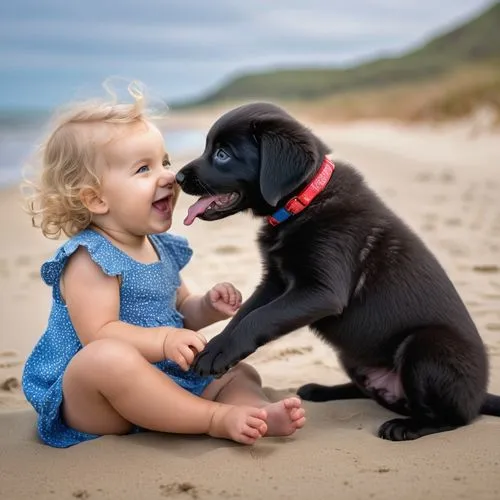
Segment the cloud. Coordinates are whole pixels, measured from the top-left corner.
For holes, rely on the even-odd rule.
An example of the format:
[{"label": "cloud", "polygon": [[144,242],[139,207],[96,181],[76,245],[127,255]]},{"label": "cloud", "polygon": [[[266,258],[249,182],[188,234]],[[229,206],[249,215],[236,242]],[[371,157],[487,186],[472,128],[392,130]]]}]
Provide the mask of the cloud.
[{"label": "cloud", "polygon": [[142,79],[152,86],[161,87],[170,99],[201,93],[232,74],[252,69],[299,64],[339,64],[390,51],[403,50],[423,40],[440,27],[458,22],[489,3],[484,0],[461,2],[454,0],[407,0],[403,2],[396,0],[261,0],[244,1],[224,0],[144,0],[140,2],[121,2],[113,0],[87,0],[83,2],[69,2],[65,0],[19,0],[15,2],[2,2],[0,6],[0,104],[31,103],[36,98],[50,105],[68,98],[74,89],[94,84],[111,74],[131,75]]}]

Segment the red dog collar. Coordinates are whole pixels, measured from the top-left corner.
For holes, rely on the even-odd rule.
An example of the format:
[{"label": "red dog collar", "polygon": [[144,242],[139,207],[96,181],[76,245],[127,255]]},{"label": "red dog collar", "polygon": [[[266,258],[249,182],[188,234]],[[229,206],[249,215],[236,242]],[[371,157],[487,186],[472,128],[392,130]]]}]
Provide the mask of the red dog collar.
[{"label": "red dog collar", "polygon": [[286,220],[290,217],[299,213],[307,207],[312,201],[327,185],[333,173],[335,166],[331,160],[325,157],[325,158],[316,174],[309,184],[302,190],[300,194],[287,202],[285,206],[278,210],[271,216],[268,217],[268,222],[273,226],[275,226]]}]

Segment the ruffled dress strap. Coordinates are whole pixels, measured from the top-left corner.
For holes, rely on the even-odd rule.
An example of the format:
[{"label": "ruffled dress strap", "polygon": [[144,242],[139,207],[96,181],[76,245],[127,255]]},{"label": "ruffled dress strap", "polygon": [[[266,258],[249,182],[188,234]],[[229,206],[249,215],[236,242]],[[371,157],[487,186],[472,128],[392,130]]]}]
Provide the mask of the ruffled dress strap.
[{"label": "ruffled dress strap", "polygon": [[53,258],[45,262],[41,268],[41,274],[42,278],[46,284],[53,287],[53,299],[59,302],[63,301],[61,296],[60,287],[60,279],[69,258],[74,254],[77,249],[81,247],[85,248],[91,258],[102,270],[106,274],[110,276],[117,276],[122,274],[124,270],[130,266],[130,260],[128,256],[115,247],[104,237],[98,233],[87,228],[70,239],[58,249]]},{"label": "ruffled dress strap", "polygon": [[166,258],[174,263],[177,272],[183,269],[191,259],[193,252],[186,238],[182,236],[165,233],[151,235],[151,239],[160,253],[162,253],[161,257]]}]

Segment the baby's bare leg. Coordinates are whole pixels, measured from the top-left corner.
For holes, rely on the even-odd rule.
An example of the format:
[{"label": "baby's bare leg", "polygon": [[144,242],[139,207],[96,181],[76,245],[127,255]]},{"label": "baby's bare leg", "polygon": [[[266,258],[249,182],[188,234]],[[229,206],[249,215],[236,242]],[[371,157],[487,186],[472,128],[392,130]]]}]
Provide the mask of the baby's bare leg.
[{"label": "baby's bare leg", "polygon": [[262,389],[262,382],[259,374],[253,367],[245,363],[240,363],[219,379],[211,383],[202,394],[204,398],[231,405],[248,405],[260,407],[266,411],[267,417],[266,421],[268,429],[265,436],[288,436],[304,426],[306,421],[305,412],[300,399],[296,397],[291,397],[275,402],[271,402]]},{"label": "baby's bare leg", "polygon": [[229,405],[200,398],[181,388],[144,358],[133,346],[117,340],[107,339],[90,343],[75,356],[68,366],[63,379],[63,416],[69,426],[78,430],[95,434],[126,434],[134,424],[155,431],[192,434],[208,434],[248,444],[252,443],[266,432],[265,412],[257,407]]}]

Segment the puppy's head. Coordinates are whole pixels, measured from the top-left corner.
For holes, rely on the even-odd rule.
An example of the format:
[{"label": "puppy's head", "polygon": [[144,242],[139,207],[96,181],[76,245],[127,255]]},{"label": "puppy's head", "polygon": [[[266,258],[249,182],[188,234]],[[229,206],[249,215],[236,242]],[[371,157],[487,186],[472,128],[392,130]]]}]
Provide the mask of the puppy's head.
[{"label": "puppy's head", "polygon": [[207,134],[205,150],[202,155],[183,167],[177,174],[177,180],[184,192],[201,197],[189,210],[185,223],[190,225],[197,216],[204,220],[217,220],[241,211],[250,209],[255,215],[269,215],[307,182],[314,174],[329,151],[327,147],[305,127],[278,106],[266,103],[253,103],[231,110],[216,121]]}]

